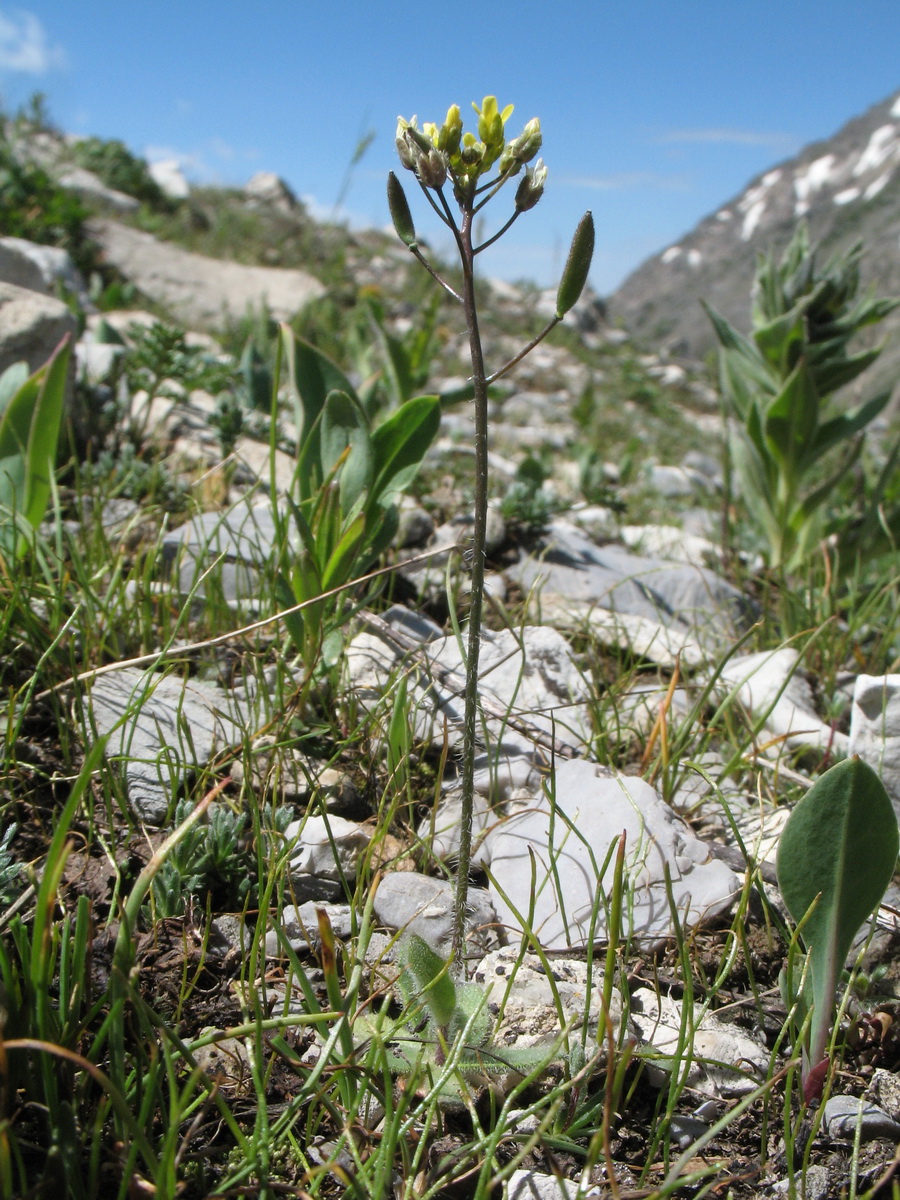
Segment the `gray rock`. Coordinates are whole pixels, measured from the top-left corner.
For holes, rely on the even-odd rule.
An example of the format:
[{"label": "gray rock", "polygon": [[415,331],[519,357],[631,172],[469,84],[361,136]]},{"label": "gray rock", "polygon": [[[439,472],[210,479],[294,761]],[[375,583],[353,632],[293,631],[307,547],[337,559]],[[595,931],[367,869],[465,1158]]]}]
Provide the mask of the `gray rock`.
[{"label": "gray rock", "polygon": [[585,1193],[580,1191],[576,1183],[555,1176],[517,1168],[510,1176],[505,1193],[506,1200],[575,1200],[576,1196],[584,1197]]},{"label": "gray rock", "polygon": [[861,1141],[885,1139],[900,1143],[900,1125],[878,1106],[861,1098],[842,1095],[833,1095],[826,1102],[824,1108],[824,1126],[828,1135],[834,1138],[850,1140],[855,1139],[858,1126]]},{"label": "gray rock", "polygon": [[175,159],[166,159],[148,163],[149,174],[165,194],[172,199],[178,200],[187,198],[190,193],[190,186],[181,169],[179,161]]},{"label": "gray rock", "polygon": [[857,754],[880,775],[899,815],[900,813],[900,673],[881,676],[858,675],[854,688],[848,749],[848,753]]},{"label": "gray rock", "polygon": [[[320,944],[318,921],[318,909],[325,909],[335,936],[340,939],[348,938],[352,932],[352,911],[349,905],[309,901],[299,906],[287,905],[282,912],[280,922],[281,929],[293,950],[300,953],[317,948]],[[268,959],[277,959],[283,956],[281,939],[275,929],[269,929],[265,939],[265,952]]]},{"label": "gray rock", "polygon": [[89,221],[89,232],[102,246],[108,263],[116,268],[146,296],[169,310],[188,325],[214,328],[229,318],[241,320],[249,309],[259,309],[264,303],[275,320],[288,320],[324,293],[324,286],[309,273],[299,270],[247,266],[233,262],[208,258],[160,241],[151,235],[110,220]]},{"label": "gray rock", "polygon": [[654,463],[647,466],[646,473],[647,485],[662,496],[671,499],[694,496],[698,491],[702,492],[711,490],[711,481],[705,474],[685,466]]},{"label": "gray rock", "polygon": [[76,297],[83,310],[93,312],[94,308],[81,275],[76,268],[68,252],[61,248],[34,243],[18,237],[0,238],[0,280],[49,295],[55,295],[59,286]]},{"label": "gray rock", "polygon": [[[442,956],[449,957],[452,946],[453,918],[453,885],[447,880],[432,878],[413,872],[392,872],[382,876],[374,900],[374,911],[379,922],[388,928],[418,935]],[[468,894],[468,921],[472,948],[488,949],[492,940],[496,945],[496,936],[492,928],[497,919],[488,893],[478,888],[470,888]]]},{"label": "gray rock", "polygon": [[537,587],[542,607],[570,613],[594,607],[640,616],[672,628],[702,626],[709,634],[712,617],[717,625],[716,640],[720,642],[741,617],[745,604],[739,592],[706,568],[642,557],[616,545],[597,546],[570,522],[557,519],[553,521],[539,553],[525,556],[506,573],[527,592]]},{"label": "gray rock", "polygon": [[722,667],[719,683],[735,691],[738,699],[750,712],[755,720],[764,718],[765,728],[776,735],[785,737],[789,744],[814,746],[823,749],[830,748],[839,754],[847,753],[847,736],[821,721],[815,713],[812,689],[799,668],[800,654],[792,647],[783,647],[774,651],[734,657]]},{"label": "gray rock", "polygon": [[140,208],[140,202],[133,197],[105,185],[95,173],[83,167],[69,167],[59,175],[58,181],[61,186],[92,202],[101,204],[119,213],[134,213]]},{"label": "gray rock", "polygon": [[893,1072],[882,1068],[875,1068],[868,1090],[869,1098],[887,1112],[892,1119],[900,1120],[900,1076]]},{"label": "gray rock", "polygon": [[620,533],[621,539],[628,547],[645,554],[671,561],[679,561],[701,567],[714,562],[720,557],[719,548],[708,538],[690,533],[679,527],[670,525],[647,525],[643,526],[623,526]]},{"label": "gray rock", "polygon": [[676,1144],[681,1150],[685,1150],[709,1131],[710,1127],[706,1122],[691,1116],[677,1113],[671,1116],[668,1133],[670,1141]]},{"label": "gray rock", "polygon": [[210,951],[224,958],[232,959],[237,955],[241,953],[245,943],[249,941],[251,935],[245,931],[243,918],[235,914],[224,914],[215,918],[210,922],[209,947]]},{"label": "gray rock", "polygon": [[[802,1192],[803,1200],[824,1200],[830,1190],[830,1175],[827,1169],[823,1166],[815,1164],[809,1164],[802,1174]],[[797,1182],[789,1179],[783,1179],[773,1184],[771,1190],[777,1196],[792,1194],[796,1195]]]},{"label": "gray rock", "polygon": [[[418,836],[438,860],[446,861],[458,856],[462,813],[462,797],[460,789],[453,789],[444,795],[428,816],[424,817],[417,830]],[[486,860],[481,852],[484,837],[492,821],[490,800],[477,789],[473,796],[471,860],[474,867],[486,865]]]},{"label": "gray rock", "polygon": [[[531,913],[530,926],[546,949],[583,945],[592,932],[596,941],[605,937],[605,919],[602,905],[592,928],[600,867],[612,843],[625,831],[631,929],[636,936],[655,939],[670,936],[672,927],[663,869],[668,866],[675,903],[686,927],[726,909],[742,883],[722,861],[710,858],[708,850],[643,779],[614,775],[590,762],[576,759],[556,766],[553,800],[546,794],[537,795],[530,806],[490,830],[481,853],[488,857],[493,881],[491,891],[500,920],[512,930],[521,930]],[[607,893],[612,885],[612,867],[608,867],[604,879]]]},{"label": "gray rock", "polygon": [[314,876],[319,879],[340,882],[344,880],[353,881],[356,877],[358,859],[372,837],[372,828],[335,816],[308,816],[289,824],[283,833],[287,844],[297,841],[289,866],[291,876]]},{"label": "gray rock", "polygon": [[40,266],[24,247],[31,247],[35,244],[19,238],[5,237],[0,239],[0,282],[7,283],[27,290],[39,292],[43,294],[52,294],[52,290]]},{"label": "gray rock", "polygon": [[5,283],[0,283],[0,374],[13,364],[20,361],[27,362],[30,374],[45,364],[67,333],[74,339],[77,335],[77,323],[75,317],[64,303],[52,297]]},{"label": "gray rock", "polygon": [[[565,638],[549,626],[526,626],[518,631],[483,632],[479,655],[481,678],[479,691],[492,752],[511,756],[532,754],[537,739],[552,735],[578,746],[590,737],[590,722],[587,707],[587,687]],[[420,671],[409,674],[408,700],[411,727],[417,739],[443,741],[446,720],[451,746],[460,745],[463,708],[463,656],[456,637],[436,638],[423,646]],[[347,673],[358,697],[370,706],[383,696],[402,657],[397,647],[377,633],[364,632],[353,638],[347,649]]]},{"label": "gray rock", "polygon": [[235,699],[215,684],[129,668],[124,668],[93,680],[87,702],[88,742],[93,728],[99,736],[108,736],[105,754],[123,767],[129,803],[140,819],[155,826],[164,822],[180,787],[186,782],[195,768],[206,763],[214,753],[243,739],[243,715]]},{"label": "gray rock", "polygon": [[[713,1098],[742,1097],[757,1088],[766,1077],[769,1065],[769,1053],[765,1045],[758,1043],[742,1030],[706,1013],[693,1030],[688,1029],[692,1061],[686,1078],[679,1076],[688,1087]],[[631,997],[630,1018],[638,1038],[645,1047],[653,1046],[664,1062],[677,1052],[684,1035],[684,1017],[681,1002],[649,988],[638,988]],[[647,1056],[645,1062],[649,1081],[660,1087],[669,1084],[670,1069]]]},{"label": "gray rock", "polygon": [[75,353],[77,368],[77,376],[80,382],[95,385],[109,381],[114,374],[119,360],[125,352],[124,346],[106,343],[89,342],[83,339],[75,345]]},{"label": "gray rock", "polygon": [[[492,1042],[496,1044],[524,1046],[548,1045],[561,1038],[560,1009],[567,1037],[561,1044],[561,1053],[567,1053],[567,1047],[580,1042],[584,1031],[586,1057],[591,1058],[603,1047],[607,1034],[605,1019],[601,1028],[603,977],[602,968],[595,959],[593,976],[589,981],[587,963],[582,959],[554,958],[550,961],[552,980],[537,954],[522,954],[518,946],[504,946],[489,953],[475,969],[472,977],[474,982],[485,987],[490,1010],[499,1014]],[[619,993],[613,992],[609,1015],[615,1033],[621,1020],[622,1008]]]},{"label": "gray rock", "polygon": [[399,524],[394,543],[400,548],[423,546],[434,533],[434,523],[430,515],[417,503],[410,497],[403,496],[399,506]]},{"label": "gray rock", "polygon": [[[177,563],[179,586],[184,593],[190,592],[203,572],[217,558],[223,559],[215,575],[225,600],[232,603],[256,596],[259,577],[257,567],[269,560],[277,533],[271,506],[268,502],[254,502],[250,499],[242,499],[226,512],[210,512],[204,513],[165,535],[162,542],[163,565],[168,568]],[[204,585],[200,584],[200,596],[205,593]]]},{"label": "gray rock", "polygon": [[293,212],[298,206],[297,198],[285,181],[275,173],[267,171],[260,171],[253,175],[245,186],[244,191],[249,201],[268,206],[285,213]]}]

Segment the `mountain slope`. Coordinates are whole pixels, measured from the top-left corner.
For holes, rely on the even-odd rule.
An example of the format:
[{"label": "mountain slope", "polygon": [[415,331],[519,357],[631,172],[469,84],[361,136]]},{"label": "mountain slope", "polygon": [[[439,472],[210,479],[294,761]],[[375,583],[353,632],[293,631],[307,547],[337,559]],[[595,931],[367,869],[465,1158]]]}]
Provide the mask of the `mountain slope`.
[{"label": "mountain slope", "polygon": [[[863,282],[885,295],[900,294],[900,92],[851,120],[830,139],[808,145],[796,156],[757,176],[743,191],[667,249],[643,263],[609,299],[609,309],[637,338],[673,353],[700,359],[715,345],[715,337],[699,302],[701,296],[743,330],[749,328],[750,292],[757,254],[786,246],[799,220],[806,219],[813,242],[820,244],[822,260],[860,240],[864,243]],[[880,329],[889,339],[888,348],[866,380],[866,390],[887,386],[900,376],[900,315],[897,311]]]}]

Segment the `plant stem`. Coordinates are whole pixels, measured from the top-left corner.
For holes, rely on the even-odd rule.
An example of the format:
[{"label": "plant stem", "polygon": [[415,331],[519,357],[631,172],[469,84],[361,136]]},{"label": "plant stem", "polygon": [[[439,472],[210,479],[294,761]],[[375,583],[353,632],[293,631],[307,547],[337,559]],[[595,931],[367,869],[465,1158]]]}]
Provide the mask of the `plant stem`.
[{"label": "plant stem", "polygon": [[466,661],[463,728],[461,825],[454,911],[453,956],[456,965],[462,966],[465,954],[467,898],[470,866],[474,799],[474,765],[477,741],[479,660],[484,588],[484,567],[488,498],[488,391],[477,315],[472,238],[473,213],[470,206],[465,207],[459,233],[463,273],[463,303],[469,339],[475,414],[475,485],[470,604]]}]

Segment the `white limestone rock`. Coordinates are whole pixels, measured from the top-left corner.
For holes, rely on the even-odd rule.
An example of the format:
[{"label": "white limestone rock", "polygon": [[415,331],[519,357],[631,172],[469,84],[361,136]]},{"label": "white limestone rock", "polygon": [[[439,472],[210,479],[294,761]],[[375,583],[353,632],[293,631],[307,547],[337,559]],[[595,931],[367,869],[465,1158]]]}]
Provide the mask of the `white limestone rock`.
[{"label": "white limestone rock", "polygon": [[799,668],[800,654],[792,647],[783,647],[774,651],[736,657],[729,660],[721,670],[720,684],[735,692],[737,698],[749,711],[755,720],[764,717],[764,727],[774,735],[783,737],[791,745],[830,749],[839,756],[847,753],[847,736],[821,721],[816,714],[811,686]]},{"label": "white limestone rock", "polygon": [[880,775],[899,815],[900,811],[900,674],[891,674],[877,677],[863,674],[857,677],[854,688],[848,750],[849,754],[857,754]]},{"label": "white limestone rock", "polygon": [[326,817],[318,815],[291,822],[284,831],[286,844],[297,841],[289,866],[291,876],[313,876],[319,879],[338,882],[343,880],[352,881],[356,878],[359,857],[372,838],[372,828],[334,815]]},{"label": "white limestone rock", "polygon": [[[754,1090],[766,1077],[769,1066],[769,1052],[765,1046],[751,1038],[746,1032],[707,1013],[692,1031],[688,1048],[693,1060],[685,1083],[687,1087],[714,1098],[740,1097]],[[684,1034],[684,1019],[681,1002],[649,988],[638,988],[631,997],[630,1016],[638,1038],[644,1046],[652,1046],[664,1060],[678,1053]],[[645,1063],[649,1079],[659,1087],[668,1083],[669,1073],[662,1065],[655,1065],[648,1056]]]},{"label": "white limestone rock", "polygon": [[[475,983],[485,987],[490,1011],[497,1013],[498,1021],[492,1039],[492,1044],[530,1047],[552,1043],[561,1037],[560,1012],[561,1008],[569,1045],[580,1043],[582,1029],[587,1026],[585,1054],[589,1059],[600,1049],[607,1036],[605,1021],[601,1029],[603,975],[602,964],[594,961],[593,978],[589,981],[587,963],[582,959],[554,957],[550,962],[552,981],[538,956],[531,953],[521,954],[518,946],[506,946],[490,952],[475,969],[472,978]],[[609,1015],[614,1031],[618,1028],[622,1014],[621,998],[614,990]]]},{"label": "white limestone rock", "polygon": [[218,686],[199,679],[185,680],[176,674],[164,675],[135,668],[124,668],[93,680],[88,703],[94,728],[99,736],[107,735],[106,756],[116,759],[124,773],[129,802],[138,816],[149,824],[162,824],[180,786],[196,767],[204,765],[215,752],[243,741],[245,722],[250,719],[237,698]]},{"label": "white limestone rock", "polygon": [[[626,870],[631,890],[629,908],[632,934],[653,940],[671,935],[672,928],[663,870],[668,865],[677,909],[684,924],[688,927],[727,908],[742,883],[724,863],[710,857],[708,850],[647,782],[635,777],[616,776],[588,761],[576,759],[557,766],[552,801],[546,792],[536,796],[530,808],[517,813],[488,832],[482,853],[488,857],[492,879],[491,891],[500,921],[515,933],[527,922],[546,949],[584,945],[593,932],[594,940],[603,940],[606,928],[602,905],[592,930],[600,868],[612,843],[626,832]],[[612,887],[612,865],[602,877],[607,895]]]}]

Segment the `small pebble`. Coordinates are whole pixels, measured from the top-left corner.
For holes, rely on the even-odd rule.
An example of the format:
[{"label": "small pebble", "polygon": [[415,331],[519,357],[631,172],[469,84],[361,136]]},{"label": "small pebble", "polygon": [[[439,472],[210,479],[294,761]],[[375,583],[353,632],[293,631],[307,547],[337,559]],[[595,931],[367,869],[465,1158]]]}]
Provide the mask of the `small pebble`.
[{"label": "small pebble", "polygon": [[824,1128],[832,1138],[855,1139],[857,1123],[861,1124],[861,1141],[884,1139],[900,1142],[900,1125],[895,1121],[881,1108],[857,1097],[837,1095],[831,1097],[824,1106]]}]

